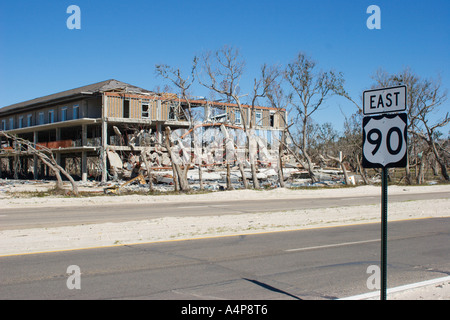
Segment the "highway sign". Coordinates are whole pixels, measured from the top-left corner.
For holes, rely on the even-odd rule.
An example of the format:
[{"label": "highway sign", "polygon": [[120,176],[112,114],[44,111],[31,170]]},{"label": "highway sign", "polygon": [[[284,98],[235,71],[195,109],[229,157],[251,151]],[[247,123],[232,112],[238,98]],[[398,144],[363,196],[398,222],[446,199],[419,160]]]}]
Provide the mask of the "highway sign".
[{"label": "highway sign", "polygon": [[402,85],[404,86],[400,86],[370,90],[368,90],[363,92],[363,111],[364,115],[380,114],[385,113],[406,111],[406,86]]},{"label": "highway sign", "polygon": [[387,244],[388,202],[388,168],[397,167],[406,167],[407,163],[407,113],[397,113],[406,110],[407,91],[406,86],[393,87],[364,91],[363,94],[363,112],[365,116],[363,119],[363,153],[362,166],[366,168],[382,168],[381,183],[382,192],[381,199],[381,257],[380,261],[381,269],[381,273],[380,278],[381,282],[380,299],[386,301],[387,289]]},{"label": "highway sign", "polygon": [[389,114],[374,116],[368,116],[363,118],[363,155],[362,166],[366,168],[380,168],[405,167],[407,159],[407,116],[405,112],[398,114]]}]

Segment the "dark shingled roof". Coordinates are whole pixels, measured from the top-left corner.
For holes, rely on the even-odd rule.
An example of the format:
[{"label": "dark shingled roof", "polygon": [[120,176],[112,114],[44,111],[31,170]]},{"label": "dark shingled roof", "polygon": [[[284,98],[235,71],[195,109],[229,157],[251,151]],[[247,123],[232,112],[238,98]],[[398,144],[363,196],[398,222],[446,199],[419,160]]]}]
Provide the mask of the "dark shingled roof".
[{"label": "dark shingled roof", "polygon": [[17,109],[21,109],[49,102],[53,100],[58,100],[74,96],[86,94],[92,94],[105,92],[113,90],[117,90],[121,89],[131,93],[153,93],[145,89],[141,88],[119,81],[112,79],[108,80],[73,89],[50,95],[11,105],[0,109],[0,113],[4,113],[12,111]]}]

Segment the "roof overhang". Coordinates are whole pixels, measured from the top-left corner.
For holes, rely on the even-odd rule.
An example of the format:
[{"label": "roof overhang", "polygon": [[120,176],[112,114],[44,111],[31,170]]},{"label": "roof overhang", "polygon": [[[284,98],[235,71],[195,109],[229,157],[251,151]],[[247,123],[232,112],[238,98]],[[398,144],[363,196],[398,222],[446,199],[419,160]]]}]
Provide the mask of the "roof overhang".
[{"label": "roof overhang", "polygon": [[96,97],[98,94],[83,92],[85,93],[78,93],[59,98],[44,101],[40,101],[35,103],[31,103],[24,105],[16,106],[14,105],[0,109],[0,117],[16,114],[23,112],[25,112],[44,107],[51,107],[57,105],[82,99]]},{"label": "roof overhang", "polygon": [[28,127],[15,129],[5,131],[11,134],[22,134],[42,131],[46,131],[59,128],[71,127],[91,124],[100,123],[102,119],[86,118],[81,118],[83,119],[70,120],[58,122],[47,124],[39,125]]}]

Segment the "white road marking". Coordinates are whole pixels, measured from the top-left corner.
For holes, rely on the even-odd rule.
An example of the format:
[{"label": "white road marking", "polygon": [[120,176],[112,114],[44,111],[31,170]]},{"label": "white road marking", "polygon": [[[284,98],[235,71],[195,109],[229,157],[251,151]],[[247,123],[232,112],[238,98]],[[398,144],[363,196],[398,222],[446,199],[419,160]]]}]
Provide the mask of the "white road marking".
[{"label": "white road marking", "polygon": [[[414,289],[417,288],[424,286],[435,284],[443,282],[450,281],[450,276],[439,278],[438,278],[430,280],[414,283],[387,289],[387,294],[391,294],[397,292]],[[379,290],[367,293],[348,297],[339,299],[337,300],[359,300],[371,298],[378,297],[380,296],[380,292]]]},{"label": "white road marking", "polygon": [[224,204],[220,205],[218,204],[216,205],[206,205],[190,206],[184,206],[178,207],[176,208],[181,209],[198,208],[206,208],[210,207],[212,208],[217,207],[221,207],[230,206],[233,204]]},{"label": "white road marking", "polygon": [[187,206],[177,207],[178,209],[182,209],[197,208],[205,208],[209,206],[207,205],[202,205],[200,206]]},{"label": "white road marking", "polygon": [[286,252],[294,252],[311,250],[325,248],[337,247],[342,246],[353,245],[358,244],[369,243],[373,242],[382,241],[379,239],[374,239],[370,240],[361,241],[353,242],[349,242],[333,244],[318,246],[309,247],[299,248],[289,249],[283,250]]}]

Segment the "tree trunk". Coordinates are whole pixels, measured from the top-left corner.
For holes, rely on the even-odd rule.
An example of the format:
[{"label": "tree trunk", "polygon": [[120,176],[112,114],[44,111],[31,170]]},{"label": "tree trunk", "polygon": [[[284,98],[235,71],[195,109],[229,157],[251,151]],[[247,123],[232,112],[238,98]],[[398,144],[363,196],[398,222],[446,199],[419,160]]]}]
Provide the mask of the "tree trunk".
[{"label": "tree trunk", "polygon": [[416,179],[417,184],[422,184],[424,181],[424,170],[425,162],[423,156],[422,157],[419,167],[418,173]]},{"label": "tree trunk", "polygon": [[13,136],[0,131],[3,136],[14,141],[18,141],[27,145],[28,146],[28,150],[35,154],[50,168],[55,172],[59,172],[63,173],[63,175],[67,177],[71,184],[74,195],[79,195],[77,183],[73,179],[70,174],[68,174],[66,170],[59,165],[54,158],[50,149],[46,149],[46,152],[49,153],[49,156],[44,153],[44,152],[37,150],[36,146],[30,141]]},{"label": "tree trunk", "polygon": [[200,190],[203,190],[202,172],[201,163],[200,163],[198,168],[199,180],[199,184]]},{"label": "tree trunk", "polygon": [[251,163],[251,169],[252,175],[253,185],[255,189],[259,189],[260,187],[259,181],[257,177],[256,166],[256,164],[255,163]]},{"label": "tree trunk", "polygon": [[361,177],[363,180],[364,184],[369,185],[366,173],[364,168],[362,168],[361,162],[357,153],[356,155],[357,167],[359,172],[360,172]]},{"label": "tree trunk", "polygon": [[248,182],[246,177],[245,174],[243,163],[242,162],[238,164],[241,175],[243,183],[245,189],[248,189]]},{"label": "tree trunk", "polygon": [[450,178],[449,176],[444,162],[440,161],[439,162],[439,163],[441,167],[441,171],[442,175],[447,182],[448,180],[449,182]]},{"label": "tree trunk", "polygon": [[62,190],[63,188],[63,182],[61,177],[60,172],[58,169],[45,159],[42,157],[38,156],[44,164],[45,164],[54,172],[57,179],[56,186],[54,187],[58,190]]},{"label": "tree trunk", "polygon": [[306,158],[307,164],[307,168],[306,168],[310,176],[311,180],[312,183],[317,182],[318,182],[318,180],[313,171],[313,165],[311,159],[306,151],[303,150],[304,157]]},{"label": "tree trunk", "polygon": [[142,158],[145,164],[147,171],[147,176],[149,180],[148,184],[149,186],[149,191],[152,192],[154,191],[153,184],[152,180],[153,180],[151,167],[148,160],[147,159],[147,153],[143,151],[141,154],[141,158]]},{"label": "tree trunk", "polygon": [[283,171],[282,165],[283,166],[282,160],[282,156],[279,152],[278,159],[278,176],[280,187],[284,188],[285,187]]},{"label": "tree trunk", "polygon": [[171,158],[171,163],[173,174],[174,191],[178,192],[180,190],[179,185],[177,170],[176,171],[175,165]]},{"label": "tree trunk", "polygon": [[282,159],[283,151],[283,143],[285,139],[285,130],[283,130],[281,140],[283,140],[279,143],[278,154],[278,175],[280,187],[284,188],[285,187],[283,169],[283,163]]},{"label": "tree trunk", "polygon": [[251,171],[252,176],[253,186],[256,190],[260,188],[259,182],[257,178],[256,168],[257,154],[257,143],[253,136],[254,135],[253,130],[248,130],[250,131],[246,131],[247,141],[246,140],[246,145],[249,155],[249,159]]},{"label": "tree trunk", "polygon": [[340,162],[339,163],[343,171],[345,183],[346,185],[350,185],[350,182],[346,168],[342,161]]},{"label": "tree trunk", "polygon": [[226,176],[227,190],[233,190],[232,184],[231,182],[230,169],[230,165],[228,162],[226,165],[227,171]]},{"label": "tree trunk", "polygon": [[63,182],[59,171],[54,171],[55,173],[55,177],[56,175],[57,181],[55,187],[58,191],[59,190],[63,189]]},{"label": "tree trunk", "polygon": [[313,165],[310,157],[307,151],[307,140],[306,136],[307,132],[307,117],[305,116],[303,120],[302,137],[302,152],[304,157],[305,157],[307,165],[307,168],[305,168],[308,172],[310,176],[312,184],[313,183],[319,181],[313,172]]},{"label": "tree trunk", "polygon": [[434,142],[432,140],[431,144],[432,150],[436,160],[438,163],[441,169],[441,173],[443,177],[446,181],[448,181],[450,180],[445,163],[441,158],[437,150]]},{"label": "tree trunk", "polygon": [[[166,148],[169,154],[170,160],[171,158],[172,166],[173,170],[177,177],[179,183],[179,187],[181,191],[185,192],[190,190],[188,182],[186,177],[187,171],[189,167],[189,164],[186,164],[185,168],[186,169],[182,170],[179,164],[175,163],[175,160],[172,151],[172,143],[170,140],[170,134],[171,132],[169,127],[166,127],[166,141],[165,139]],[[175,175],[174,177],[174,182],[175,180]]]},{"label": "tree trunk", "polygon": [[344,164],[343,163],[343,158],[340,154],[339,158],[330,156],[327,156],[328,158],[333,160],[337,162],[343,171],[345,184],[348,185],[350,184],[350,182],[346,168]]},{"label": "tree trunk", "polygon": [[406,183],[409,185],[413,184],[412,183],[411,174],[409,165],[409,161],[407,161],[405,168],[405,173]]},{"label": "tree trunk", "polygon": [[60,166],[56,164],[56,166],[63,174],[63,175],[67,177],[70,182],[72,186],[72,190],[74,194],[74,195],[78,195],[79,193],[78,189],[78,185],[77,184],[69,173],[67,173],[67,171]]}]

